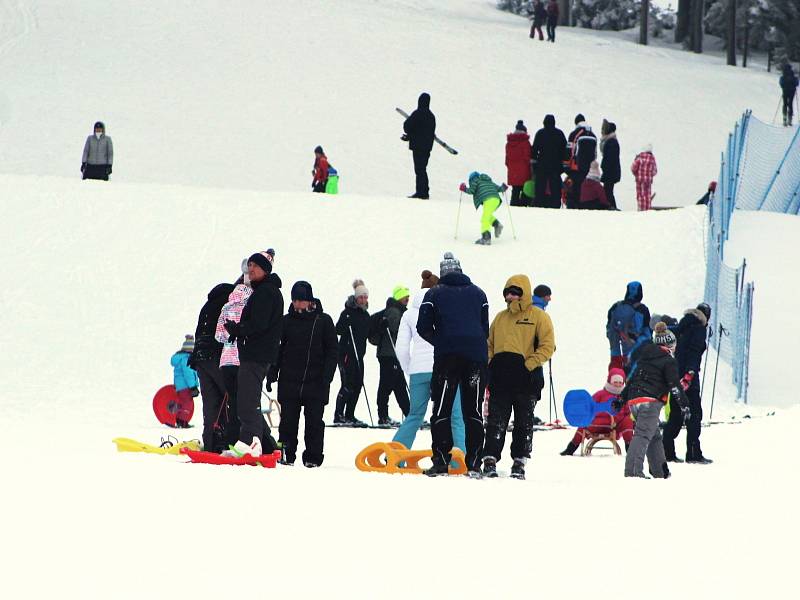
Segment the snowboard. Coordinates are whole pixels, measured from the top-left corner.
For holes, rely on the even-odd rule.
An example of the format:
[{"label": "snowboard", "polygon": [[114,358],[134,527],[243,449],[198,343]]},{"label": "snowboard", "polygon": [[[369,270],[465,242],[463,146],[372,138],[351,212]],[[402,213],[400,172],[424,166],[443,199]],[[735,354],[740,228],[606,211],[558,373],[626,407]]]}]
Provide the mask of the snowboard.
[{"label": "snowboard", "polygon": [[[434,136],[434,141],[442,147],[451,154],[456,155],[458,154],[458,151],[450,146],[445,142],[438,137],[439,136]],[[395,110],[406,119],[409,118],[409,114],[398,106]]]},{"label": "snowboard", "polygon": [[268,468],[275,468],[277,463],[281,456],[281,451],[277,450],[270,454],[265,454],[258,457],[254,457],[248,454],[240,457],[228,457],[211,452],[193,450],[188,448],[182,448],[181,453],[187,455],[193,463],[213,464],[215,465],[260,466]]}]

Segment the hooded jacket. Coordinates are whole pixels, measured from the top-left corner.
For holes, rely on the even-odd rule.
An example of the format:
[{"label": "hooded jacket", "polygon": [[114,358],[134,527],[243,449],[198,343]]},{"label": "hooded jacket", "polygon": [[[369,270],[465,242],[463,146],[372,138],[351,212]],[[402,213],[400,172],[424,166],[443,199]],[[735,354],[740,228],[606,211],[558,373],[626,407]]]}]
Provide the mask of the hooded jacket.
[{"label": "hooded jacket", "polygon": [[509,186],[523,186],[525,182],[531,179],[531,152],[530,137],[526,132],[514,132],[507,135],[507,142],[505,148],[505,164],[508,170],[507,175],[507,181]]},{"label": "hooded jacket", "polygon": [[426,93],[422,93],[418,99],[418,108],[408,117],[404,123],[403,128],[409,139],[409,149],[414,152],[425,153],[430,153],[432,149],[434,141],[436,125],[435,117],[430,108],[430,95]]},{"label": "hooded jacket", "polygon": [[464,192],[473,196],[473,204],[477,210],[487,199],[494,198],[500,199],[500,187],[495,184],[487,174],[480,174],[476,177],[472,177],[469,181],[469,186]]},{"label": "hooded jacket", "polygon": [[555,350],[554,330],[551,319],[544,311],[532,304],[531,286],[529,278],[521,274],[510,277],[506,283],[505,288],[513,286],[519,287],[523,293],[520,299],[508,304],[506,308],[495,316],[490,329],[488,339],[488,354],[493,386],[510,384],[512,388],[528,384],[530,372],[546,363],[552,356]]},{"label": "hooded jacket", "polygon": [[284,310],[284,301],[280,290],[282,282],[276,273],[269,273],[265,279],[260,282],[251,282],[253,292],[244,307],[239,325],[239,335],[237,341],[240,360],[270,364],[274,364],[277,360],[281,333],[281,320]]},{"label": "hooded jacket", "polygon": [[223,345],[215,337],[216,330],[221,312],[223,307],[234,288],[234,284],[222,283],[216,286],[209,292],[206,302],[199,313],[197,325],[195,332],[195,345],[192,355],[191,362],[214,360],[218,363],[222,350]]},{"label": "hooded jacket", "polygon": [[646,151],[637,155],[631,166],[631,171],[637,182],[652,182],[657,173],[657,166],[655,158],[652,152]]},{"label": "hooded jacket", "polygon": [[678,325],[676,333],[677,343],[675,355],[678,364],[679,374],[683,375],[691,370],[695,372],[695,376],[693,380],[693,385],[698,385],[699,380],[697,376],[700,372],[702,357],[707,347],[706,341],[707,333],[707,320],[704,314],[698,309],[688,309]]},{"label": "hooded jacket", "polygon": [[377,347],[376,356],[379,358],[395,358],[395,352],[394,348],[398,335],[398,331],[401,319],[406,310],[406,306],[392,297],[389,297],[386,302],[385,310],[383,314],[386,321],[386,327],[391,335],[391,340],[384,329],[381,333],[380,342]]},{"label": "hooded jacket", "polygon": [[215,339],[223,345],[220,360],[220,367],[233,366],[240,366],[238,346],[235,340],[231,343],[229,340],[231,336],[224,327],[226,321],[240,322],[243,309],[253,291],[249,285],[242,283],[237,285],[229,295],[228,300],[223,306],[220,313],[215,330]]},{"label": "hooded jacket", "polygon": [[647,306],[642,303],[643,295],[643,287],[639,281],[631,281],[627,285],[624,299],[613,304],[610,308],[607,315],[607,335],[610,345],[610,353],[611,357],[620,356],[629,356],[641,345],[650,340],[652,333],[650,326],[651,315]]},{"label": "hooded jacket", "polygon": [[353,355],[353,342],[351,338],[351,329],[357,355],[360,362],[362,361],[366,351],[366,346],[369,333],[370,316],[367,307],[362,307],[357,304],[355,298],[352,294],[348,298],[336,324],[336,333],[339,337],[339,358],[343,360],[347,356]]},{"label": "hooded jacket", "polygon": [[784,65],[783,72],[779,80],[779,84],[782,89],[783,95],[790,97],[794,95],[799,82],[790,65]]},{"label": "hooded jacket", "polygon": [[91,165],[113,165],[113,145],[112,140],[103,133],[98,139],[95,135],[88,136],[85,144],[82,156],[82,162]]},{"label": "hooded jacket", "polygon": [[177,391],[198,387],[198,380],[196,372],[187,365],[191,353],[179,351],[174,354],[171,358],[171,366],[173,367],[174,385]]},{"label": "hooded jacket", "polygon": [[680,388],[680,378],[676,361],[669,353],[667,349],[652,342],[646,342],[635,351],[632,358],[635,366],[622,395],[623,400],[635,402],[638,398],[647,401],[654,399],[666,402],[668,393],[676,387],[679,391],[677,399],[680,406],[686,406],[686,400]]},{"label": "hooded jacket", "polygon": [[416,328],[418,320],[420,307],[428,290],[423,288],[415,293],[406,311],[402,316],[398,330],[396,347],[398,360],[404,373],[408,376],[418,373],[431,373],[433,369],[434,351],[433,347],[419,335]]},{"label": "hooded jacket", "polygon": [[534,163],[534,169],[537,174],[560,174],[563,170],[563,162],[568,159],[567,146],[567,141],[563,131],[555,127],[555,119],[553,115],[547,115],[543,122],[544,127],[536,132],[532,148],[532,156]]}]

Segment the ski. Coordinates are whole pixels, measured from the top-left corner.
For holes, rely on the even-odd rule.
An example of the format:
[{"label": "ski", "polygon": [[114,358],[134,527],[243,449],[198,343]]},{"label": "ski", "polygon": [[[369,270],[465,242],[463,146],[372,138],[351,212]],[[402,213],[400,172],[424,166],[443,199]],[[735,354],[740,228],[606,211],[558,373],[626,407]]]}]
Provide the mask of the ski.
[{"label": "ski", "polygon": [[[458,151],[439,138],[439,137],[434,135],[434,141],[437,143],[452,155],[457,155]],[[405,118],[409,118],[409,114],[401,108],[396,107],[396,111]]]},{"label": "ski", "polygon": [[342,423],[330,423],[326,424],[326,428],[336,428],[363,429],[381,429],[385,430],[394,429],[398,429],[399,426],[383,425],[354,425]]}]

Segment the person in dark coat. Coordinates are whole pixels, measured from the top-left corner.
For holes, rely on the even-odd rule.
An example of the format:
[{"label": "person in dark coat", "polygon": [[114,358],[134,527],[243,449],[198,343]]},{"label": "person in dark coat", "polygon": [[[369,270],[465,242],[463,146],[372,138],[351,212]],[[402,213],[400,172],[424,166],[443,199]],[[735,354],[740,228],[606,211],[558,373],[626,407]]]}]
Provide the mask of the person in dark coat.
[{"label": "person in dark coat", "polygon": [[783,126],[792,126],[793,114],[793,108],[794,100],[798,84],[798,78],[794,73],[790,64],[786,63],[783,67],[783,71],[779,80],[779,84],[782,90],[782,99],[783,103],[782,107],[783,121]]},{"label": "person in dark coat", "polygon": [[586,122],[585,118],[581,113],[575,116],[575,128],[569,135],[567,139],[569,152],[568,173],[567,208],[576,208],[580,198],[581,186],[587,175],[592,162],[596,160],[597,152],[597,139],[591,128]]},{"label": "person in dark coat", "polygon": [[436,122],[434,114],[430,111],[430,102],[431,98],[428,93],[422,93],[418,100],[418,107],[405,121],[403,127],[405,132],[403,139],[409,141],[409,148],[412,152],[416,181],[416,192],[409,197],[424,199],[429,199],[429,182],[427,172],[427,167],[435,136]]},{"label": "person in dark coat", "polygon": [[330,386],[337,367],[337,342],[335,328],[331,317],[323,312],[321,304],[314,296],[311,285],[304,281],[297,281],[291,289],[291,304],[287,314],[282,317],[281,343],[277,361],[269,375],[269,381],[278,381],[278,395],[281,405],[281,419],[279,427],[279,439],[284,451],[283,464],[292,465],[296,458],[300,412],[302,406],[305,421],[303,465],[310,468],[321,466],[324,459],[323,445],[325,425],[323,419],[324,409],[328,402]]},{"label": "person in dark coat", "polygon": [[108,181],[109,177],[112,172],[114,153],[112,139],[105,134],[105,126],[103,122],[99,121],[94,124],[94,134],[87,137],[83,150],[81,167],[82,179],[88,179]]},{"label": "person in dark coat", "polygon": [[606,197],[612,209],[618,209],[614,193],[614,187],[621,179],[620,148],[617,138],[616,129],[616,124],[608,121],[604,119],[601,129],[601,138],[599,144],[600,150],[602,154],[602,160],[601,164],[602,176],[601,180],[604,188]]},{"label": "person in dark coat", "polygon": [[650,322],[651,317],[649,309],[643,302],[643,288],[641,282],[633,281],[627,284],[624,299],[616,302],[610,307],[607,316],[607,336],[610,346],[610,359],[609,368],[622,368],[629,375],[632,367],[631,356],[638,347],[650,339],[651,335]]},{"label": "person in dark coat", "polygon": [[557,0],[549,0],[546,10],[547,16],[547,33],[548,39],[547,41],[555,43],[555,32],[559,19],[560,12]]},{"label": "person in dark coat", "polygon": [[228,447],[224,433],[226,422],[225,392],[226,388],[220,366],[220,358],[222,351],[222,344],[215,339],[215,329],[222,309],[234,287],[234,284],[220,283],[209,292],[207,299],[200,312],[195,333],[195,346],[188,364],[198,373],[202,397],[203,415],[203,426],[202,441],[205,450],[220,453]]},{"label": "person in dark coat", "polygon": [[531,179],[531,148],[530,139],[523,121],[519,120],[516,124],[513,132],[508,134],[505,149],[505,164],[507,168],[507,184],[512,187],[510,206],[527,206],[530,199],[523,195],[523,187],[527,181]]},{"label": "person in dark coat", "polygon": [[390,394],[394,394],[403,416],[407,416],[410,408],[409,395],[405,377],[396,354],[396,345],[400,322],[409,302],[410,290],[404,286],[396,286],[391,297],[387,299],[385,308],[379,329],[375,334],[374,341],[378,343],[376,355],[380,366],[379,384],[376,396],[379,425],[397,427],[400,423],[390,418],[388,410]]},{"label": "person in dark coat", "polygon": [[460,398],[466,433],[466,465],[471,477],[480,477],[480,466],[484,435],[481,407],[485,392],[488,355],[487,337],[489,332],[488,303],[485,293],[462,273],[460,262],[448,251],[440,264],[440,283],[427,292],[420,307],[417,329],[418,334],[434,347],[434,361],[431,388],[431,398],[434,402],[431,423],[433,465],[425,474],[432,476],[447,474],[453,443],[450,421],[456,389],[460,389]]},{"label": "person in dark coat", "polygon": [[284,310],[284,301],[280,290],[282,283],[277,274],[272,272],[274,255],[268,252],[257,252],[249,257],[247,265],[249,278],[253,291],[244,308],[239,323],[228,321],[224,325],[232,340],[237,341],[240,363],[237,378],[237,411],[240,423],[239,439],[231,451],[234,455],[249,454],[256,457],[262,453],[271,453],[276,447],[261,409],[261,400],[264,381],[269,368],[277,362],[281,332],[281,321]]},{"label": "person in dark coat", "polygon": [[[693,372],[690,384],[686,390],[690,413],[690,417],[686,425],[686,463],[709,464],[713,461],[704,457],[700,444],[702,413],[702,406],[700,394],[699,377],[702,361],[702,357],[706,350],[708,320],[711,314],[710,305],[702,303],[695,308],[687,310],[677,326],[677,344],[675,354],[679,374],[686,378],[688,373]],[[680,409],[675,399],[671,397],[669,419],[664,430],[664,447],[667,460],[671,462],[683,462],[676,455],[674,442],[684,424]]]},{"label": "person in dark coat", "polygon": [[[530,32],[530,38],[535,38],[535,31],[536,33],[538,30],[539,40],[543,41],[543,35],[541,27],[547,19],[547,10],[541,0],[535,0],[533,6],[533,11],[532,24]],[[548,42],[550,37],[548,29]]]},{"label": "person in dark coat", "polygon": [[659,426],[659,416],[668,395],[675,398],[685,419],[689,416],[688,403],[681,387],[677,363],[673,355],[676,344],[675,335],[661,322],[656,325],[652,342],[648,341],[641,345],[634,353],[634,361],[637,366],[630,376],[621,400],[629,407],[635,423],[633,438],[627,451],[624,471],[625,477],[637,477],[646,478],[643,471],[644,460],[646,455],[650,474],[656,478],[666,478],[670,476]]},{"label": "person in dark coat", "polygon": [[354,294],[348,297],[335,327],[336,333],[339,337],[338,352],[338,366],[341,378],[341,386],[337,396],[334,418],[334,423],[364,428],[367,424],[355,418],[355,409],[363,386],[364,368],[364,358],[370,326],[369,303],[368,305],[369,292],[362,279],[356,279],[353,283]]},{"label": "person in dark coat", "polygon": [[534,206],[557,209],[561,207],[561,199],[563,163],[567,160],[567,141],[563,131],[557,128],[554,115],[548,114],[543,121],[544,127],[536,132],[532,148],[532,162],[535,175],[535,190]]}]

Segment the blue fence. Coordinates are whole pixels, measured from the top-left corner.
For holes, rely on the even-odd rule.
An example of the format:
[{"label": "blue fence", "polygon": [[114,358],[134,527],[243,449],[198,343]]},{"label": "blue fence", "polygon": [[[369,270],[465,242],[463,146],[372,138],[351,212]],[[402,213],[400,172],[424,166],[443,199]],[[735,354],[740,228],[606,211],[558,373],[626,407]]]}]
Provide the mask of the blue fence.
[{"label": "blue fence", "polygon": [[705,301],[712,307],[711,332],[711,343],[721,358],[731,365],[738,398],[747,403],[749,376],[749,361],[754,292],[754,283],[745,283],[746,261],[734,268],[724,263],[724,251],[734,209],[749,210],[765,210],[790,214],[800,214],[800,128],[775,127],[755,119],[748,110],[738,122],[729,137],[722,159],[717,189],[709,205],[706,238],[706,262]]}]

